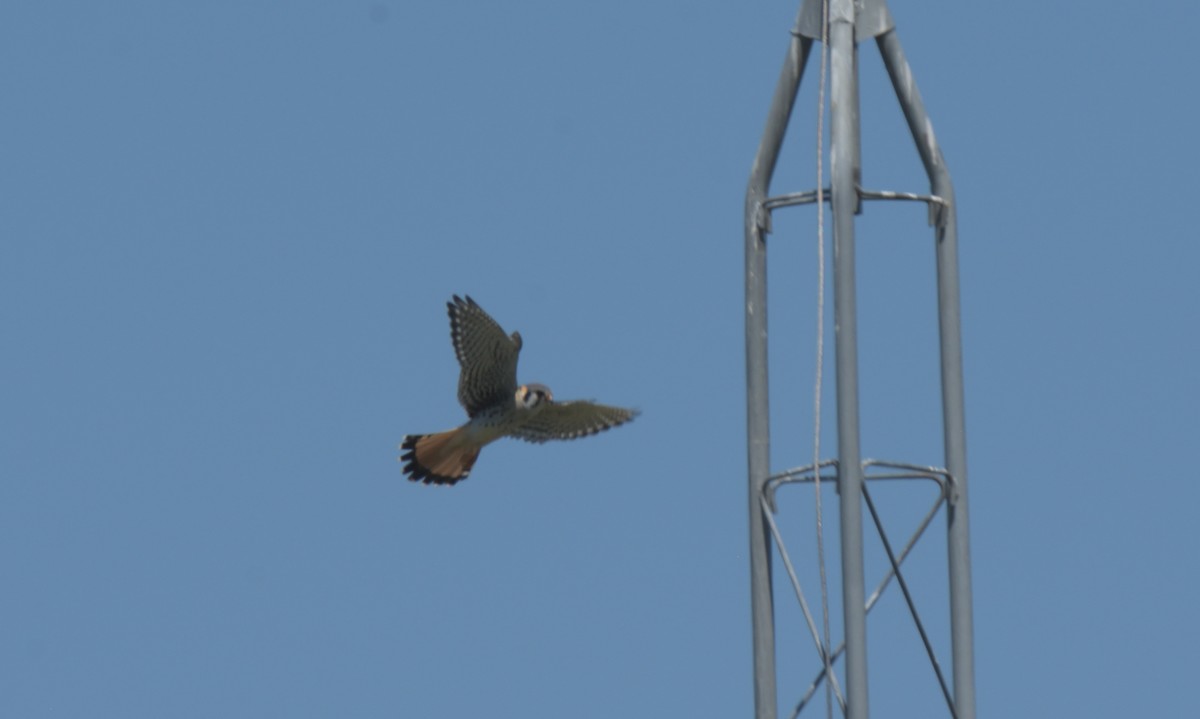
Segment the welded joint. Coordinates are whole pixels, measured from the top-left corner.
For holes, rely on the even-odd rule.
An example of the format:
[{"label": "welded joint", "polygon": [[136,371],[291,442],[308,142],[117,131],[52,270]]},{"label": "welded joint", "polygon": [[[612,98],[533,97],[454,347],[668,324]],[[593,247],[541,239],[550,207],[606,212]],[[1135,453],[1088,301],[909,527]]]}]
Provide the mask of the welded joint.
[{"label": "welded joint", "polygon": [[959,481],[951,474],[947,472],[946,477],[946,498],[948,503],[952,508],[957,506],[962,498],[961,485]]},{"label": "welded joint", "polygon": [[830,25],[837,23],[846,23],[854,25],[856,17],[856,2],[853,0],[830,0],[828,8],[828,18]]},{"label": "welded joint", "polygon": [[758,238],[761,242],[763,235],[772,233],[772,220],[769,208],[767,204],[769,200],[765,202],[761,201],[756,202],[753,214],[753,222],[758,234]]}]

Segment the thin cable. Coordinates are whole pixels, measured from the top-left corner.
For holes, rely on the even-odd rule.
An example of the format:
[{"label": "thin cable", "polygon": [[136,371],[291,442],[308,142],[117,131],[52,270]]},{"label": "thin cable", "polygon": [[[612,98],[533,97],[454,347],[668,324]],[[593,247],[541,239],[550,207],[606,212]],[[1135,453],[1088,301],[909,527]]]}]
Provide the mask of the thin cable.
[{"label": "thin cable", "polygon": [[832,688],[833,667],[830,652],[831,648],[828,589],[823,531],[823,520],[820,467],[821,404],[823,377],[825,270],[824,235],[823,151],[824,143],[824,112],[827,72],[829,5],[828,0],[822,0],[821,60],[819,78],[817,136],[817,184],[818,246],[817,250],[818,276],[816,358],[814,398],[814,423],[813,456],[817,548],[821,590],[823,660],[825,669],[827,718],[832,719],[833,713]]}]

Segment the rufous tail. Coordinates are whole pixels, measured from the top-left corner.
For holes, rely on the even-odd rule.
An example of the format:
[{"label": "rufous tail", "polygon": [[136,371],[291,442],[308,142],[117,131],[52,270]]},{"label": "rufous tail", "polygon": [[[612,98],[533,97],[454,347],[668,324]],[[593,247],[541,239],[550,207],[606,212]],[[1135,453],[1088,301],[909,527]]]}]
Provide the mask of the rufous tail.
[{"label": "rufous tail", "polygon": [[481,450],[481,446],[469,440],[464,429],[460,428],[433,434],[406,436],[399,447],[404,451],[399,460],[405,463],[402,471],[412,481],[420,481],[426,484],[451,485],[467,477]]}]

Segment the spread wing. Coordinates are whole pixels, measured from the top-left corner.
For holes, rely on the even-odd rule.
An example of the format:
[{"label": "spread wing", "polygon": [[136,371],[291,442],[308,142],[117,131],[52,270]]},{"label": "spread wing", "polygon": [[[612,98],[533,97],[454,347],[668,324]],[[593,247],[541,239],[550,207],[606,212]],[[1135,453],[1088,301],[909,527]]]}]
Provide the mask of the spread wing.
[{"label": "spread wing", "polygon": [[453,301],[447,303],[451,325],[451,338],[461,369],[458,387],[458,399],[471,418],[487,408],[505,402],[513,402],[516,389],[516,369],[521,343],[520,335],[515,332],[510,337],[469,295],[463,299],[454,294]]},{"label": "spread wing", "polygon": [[552,440],[568,440],[592,435],[630,421],[640,413],[636,410],[599,404],[591,401],[549,402],[511,433],[516,438],[531,442],[540,443]]}]

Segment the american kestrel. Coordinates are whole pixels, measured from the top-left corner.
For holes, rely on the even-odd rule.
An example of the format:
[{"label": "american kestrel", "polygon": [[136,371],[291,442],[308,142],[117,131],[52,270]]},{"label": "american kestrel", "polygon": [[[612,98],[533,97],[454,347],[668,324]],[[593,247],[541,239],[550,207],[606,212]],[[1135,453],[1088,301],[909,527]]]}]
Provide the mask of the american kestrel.
[{"label": "american kestrel", "polygon": [[406,436],[401,444],[403,471],[411,481],[451,485],[467,477],[482,448],[501,437],[509,436],[535,443],[584,437],[626,423],[638,415],[639,411],[585,401],[554,402],[550,388],[540,384],[517,385],[516,370],[522,339],[518,332],[508,335],[472,298],[455,296],[448,305],[452,344],[461,367],[457,398],[468,413],[469,421],[456,429],[434,434]]}]

